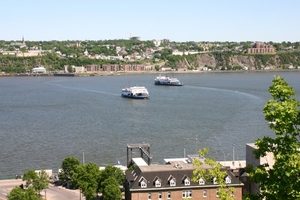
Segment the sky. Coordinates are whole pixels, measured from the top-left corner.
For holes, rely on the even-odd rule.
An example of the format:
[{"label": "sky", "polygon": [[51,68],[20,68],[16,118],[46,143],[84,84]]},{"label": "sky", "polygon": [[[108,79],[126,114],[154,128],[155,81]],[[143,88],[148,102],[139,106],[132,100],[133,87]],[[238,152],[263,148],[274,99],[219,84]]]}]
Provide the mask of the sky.
[{"label": "sky", "polygon": [[47,41],[56,40],[60,41],[71,40],[104,40],[127,39],[131,36],[140,37],[141,40],[157,40],[168,39],[175,42],[185,42],[189,41],[226,42],[258,41],[265,42],[296,42],[300,41],[300,0],[294,0],[171,0],[49,0],[0,0],[0,40],[22,40],[22,36],[27,41]]}]

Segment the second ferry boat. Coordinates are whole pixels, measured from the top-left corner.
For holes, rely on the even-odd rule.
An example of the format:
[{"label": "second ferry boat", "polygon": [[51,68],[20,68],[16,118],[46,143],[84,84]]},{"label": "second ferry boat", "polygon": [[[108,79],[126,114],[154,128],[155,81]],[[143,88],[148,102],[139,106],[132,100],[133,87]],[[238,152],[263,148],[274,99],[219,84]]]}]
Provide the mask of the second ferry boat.
[{"label": "second ferry boat", "polygon": [[155,86],[156,85],[160,85],[175,86],[183,86],[183,84],[179,79],[172,77],[166,76],[168,75],[164,76],[159,75],[159,76],[156,77],[154,81]]}]

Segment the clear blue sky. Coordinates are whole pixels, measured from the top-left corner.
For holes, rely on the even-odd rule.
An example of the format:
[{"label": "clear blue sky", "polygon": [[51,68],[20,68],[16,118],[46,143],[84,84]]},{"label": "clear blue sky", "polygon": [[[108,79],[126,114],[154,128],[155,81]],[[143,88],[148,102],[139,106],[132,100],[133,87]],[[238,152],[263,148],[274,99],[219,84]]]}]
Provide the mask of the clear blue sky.
[{"label": "clear blue sky", "polygon": [[0,40],[21,40],[24,35],[25,40],[36,41],[61,40],[94,40],[127,39],[131,36],[139,36],[141,40],[166,39],[177,42],[196,41],[222,42],[229,41],[239,42],[244,41],[280,42],[287,41],[293,42],[300,41],[300,0],[198,0],[75,0],[0,0]]}]

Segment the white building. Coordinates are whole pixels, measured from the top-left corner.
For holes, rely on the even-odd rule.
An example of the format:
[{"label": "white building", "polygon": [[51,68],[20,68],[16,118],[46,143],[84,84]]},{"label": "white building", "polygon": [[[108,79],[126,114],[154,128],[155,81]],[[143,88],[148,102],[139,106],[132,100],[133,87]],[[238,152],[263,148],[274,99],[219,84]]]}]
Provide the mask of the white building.
[{"label": "white building", "polygon": [[42,66],[36,66],[30,71],[33,73],[46,73],[46,69]]}]

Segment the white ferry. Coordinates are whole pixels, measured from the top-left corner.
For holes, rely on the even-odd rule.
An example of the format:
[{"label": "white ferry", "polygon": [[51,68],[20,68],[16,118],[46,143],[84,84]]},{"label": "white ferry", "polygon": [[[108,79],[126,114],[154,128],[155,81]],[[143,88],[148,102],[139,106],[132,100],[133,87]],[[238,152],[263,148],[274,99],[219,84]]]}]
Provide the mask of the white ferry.
[{"label": "white ferry", "polygon": [[123,97],[137,99],[148,99],[150,96],[148,90],[143,86],[132,86],[134,87],[124,88],[123,87],[122,92],[121,96]]},{"label": "white ferry", "polygon": [[175,86],[183,86],[183,85],[182,81],[181,83],[179,79],[172,77],[166,76],[162,76],[160,75],[156,77],[154,81],[155,86],[156,85],[160,85]]}]

